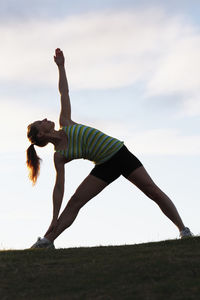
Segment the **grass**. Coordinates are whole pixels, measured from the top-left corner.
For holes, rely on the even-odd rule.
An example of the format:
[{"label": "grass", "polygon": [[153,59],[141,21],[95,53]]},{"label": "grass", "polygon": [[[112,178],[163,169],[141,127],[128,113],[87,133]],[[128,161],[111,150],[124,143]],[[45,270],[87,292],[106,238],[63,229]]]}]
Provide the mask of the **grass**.
[{"label": "grass", "polygon": [[134,245],[101,247],[83,248],[74,248],[53,250],[35,249],[31,250],[9,251],[0,251],[0,299],[5,300],[10,299],[14,300],[23,299],[30,300],[34,299],[45,300],[71,300],[75,299],[88,300],[93,299],[98,300],[123,299],[144,300],[155,300],[159,299],[166,300],[196,300],[200,299],[200,237],[181,240],[174,240],[152,243]]}]

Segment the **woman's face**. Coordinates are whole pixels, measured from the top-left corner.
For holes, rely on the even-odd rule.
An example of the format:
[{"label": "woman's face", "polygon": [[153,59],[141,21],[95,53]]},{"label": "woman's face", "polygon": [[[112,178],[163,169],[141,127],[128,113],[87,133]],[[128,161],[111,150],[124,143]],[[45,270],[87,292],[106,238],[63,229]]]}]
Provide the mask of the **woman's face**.
[{"label": "woman's face", "polygon": [[40,133],[48,133],[54,129],[55,127],[55,123],[51,121],[50,121],[45,118],[46,119],[40,120],[42,121],[37,121],[32,124],[33,125],[37,128]]}]

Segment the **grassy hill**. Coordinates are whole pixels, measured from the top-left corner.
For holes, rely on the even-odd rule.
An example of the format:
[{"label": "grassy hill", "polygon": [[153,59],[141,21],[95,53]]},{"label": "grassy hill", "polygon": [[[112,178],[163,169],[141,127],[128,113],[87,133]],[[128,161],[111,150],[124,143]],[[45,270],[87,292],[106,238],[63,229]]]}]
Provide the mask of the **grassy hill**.
[{"label": "grassy hill", "polygon": [[135,245],[83,248],[76,248],[52,250],[44,250],[38,249],[18,251],[0,251],[0,299],[5,300],[10,299],[14,300],[23,299],[29,300],[33,299],[48,300],[86,299],[105,300],[115,299],[154,300],[160,299],[177,300],[188,300],[192,299],[196,300],[200,299],[200,237],[181,240],[174,240],[152,243]]}]

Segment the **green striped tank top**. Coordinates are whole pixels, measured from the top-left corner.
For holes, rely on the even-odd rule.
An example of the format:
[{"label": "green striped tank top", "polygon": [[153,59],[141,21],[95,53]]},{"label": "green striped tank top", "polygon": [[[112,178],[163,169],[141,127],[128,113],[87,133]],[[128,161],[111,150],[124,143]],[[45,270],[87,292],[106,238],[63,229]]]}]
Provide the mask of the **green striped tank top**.
[{"label": "green striped tank top", "polygon": [[73,159],[77,159],[81,158],[86,159],[93,161],[96,165],[104,163],[108,160],[123,147],[124,142],[110,136],[109,136],[102,132],[94,128],[80,124],[75,124],[73,125],[61,127],[65,132],[67,136],[68,140],[67,150],[56,150],[56,152],[60,152],[62,154],[68,159],[72,160]]}]

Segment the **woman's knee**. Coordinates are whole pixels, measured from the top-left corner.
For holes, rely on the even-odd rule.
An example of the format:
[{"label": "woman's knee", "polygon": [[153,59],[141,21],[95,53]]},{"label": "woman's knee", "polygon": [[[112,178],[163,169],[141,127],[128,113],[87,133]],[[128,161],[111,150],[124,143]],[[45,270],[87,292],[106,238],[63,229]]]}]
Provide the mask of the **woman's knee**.
[{"label": "woman's knee", "polygon": [[161,192],[159,188],[154,184],[148,184],[144,186],[142,190],[148,197],[158,203],[160,201],[161,197]]}]

